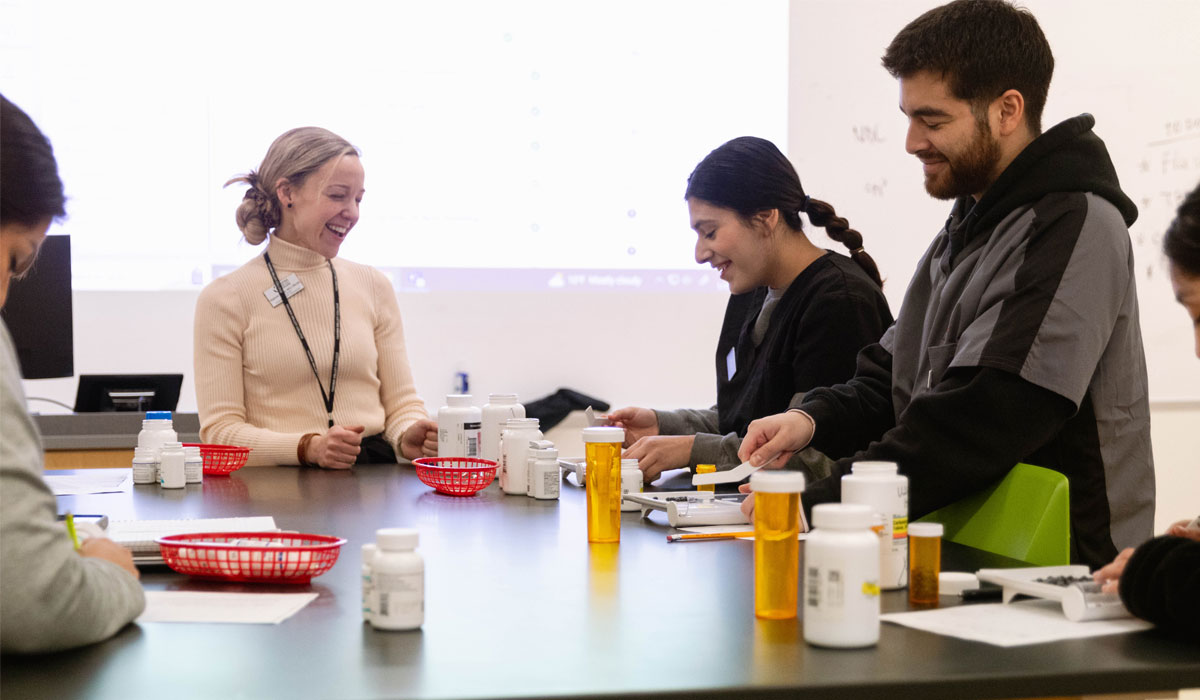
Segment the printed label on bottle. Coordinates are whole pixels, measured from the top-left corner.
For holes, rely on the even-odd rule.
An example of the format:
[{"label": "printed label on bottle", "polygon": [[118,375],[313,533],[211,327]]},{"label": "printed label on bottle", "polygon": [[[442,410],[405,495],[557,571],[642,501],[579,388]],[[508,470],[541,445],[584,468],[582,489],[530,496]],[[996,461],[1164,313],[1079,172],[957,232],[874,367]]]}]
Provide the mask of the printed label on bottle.
[{"label": "printed label on bottle", "polygon": [[544,496],[552,498],[559,498],[560,476],[557,470],[547,471],[543,476],[543,482]]},{"label": "printed label on bottle", "polygon": [[383,618],[416,615],[423,615],[424,597],[423,593],[424,577],[422,573],[410,574],[387,574],[376,571],[372,574],[377,602],[376,614]]}]

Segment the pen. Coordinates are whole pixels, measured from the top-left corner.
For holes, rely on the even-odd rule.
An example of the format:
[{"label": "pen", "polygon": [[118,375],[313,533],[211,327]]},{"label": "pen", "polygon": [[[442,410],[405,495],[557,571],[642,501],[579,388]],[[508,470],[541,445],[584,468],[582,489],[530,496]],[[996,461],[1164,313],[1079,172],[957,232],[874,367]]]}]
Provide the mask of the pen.
[{"label": "pen", "polygon": [[667,535],[667,542],[674,542],[688,540],[702,540],[725,539],[745,537],[753,537],[755,533],[752,531],[745,531],[743,532],[703,533],[673,534]]},{"label": "pen", "polygon": [[75,527],[73,514],[69,511],[65,515],[65,520],[67,531],[72,540],[74,547],[74,549],[78,551],[81,547]]}]

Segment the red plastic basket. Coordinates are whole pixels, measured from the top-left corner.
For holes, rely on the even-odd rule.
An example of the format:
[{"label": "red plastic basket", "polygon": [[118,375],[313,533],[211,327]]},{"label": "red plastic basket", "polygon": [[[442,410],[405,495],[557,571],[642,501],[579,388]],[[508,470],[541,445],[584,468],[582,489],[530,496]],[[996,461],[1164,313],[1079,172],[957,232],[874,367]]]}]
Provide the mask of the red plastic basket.
[{"label": "red plastic basket", "polygon": [[495,477],[497,463],[489,460],[465,457],[441,457],[437,458],[420,458],[413,461],[419,479],[427,485],[432,487],[439,493],[456,496],[472,496],[488,486]]},{"label": "red plastic basket", "polygon": [[260,582],[305,584],[312,578],[329,570],[335,563],[345,539],[325,535],[265,532],[226,532],[222,533],[196,533],[165,536],[157,539],[165,563],[176,571],[200,578],[244,582]]},{"label": "red plastic basket", "polygon": [[183,447],[199,447],[203,461],[203,474],[210,476],[224,476],[243,467],[246,463],[251,448],[236,446],[193,443],[185,443]]}]

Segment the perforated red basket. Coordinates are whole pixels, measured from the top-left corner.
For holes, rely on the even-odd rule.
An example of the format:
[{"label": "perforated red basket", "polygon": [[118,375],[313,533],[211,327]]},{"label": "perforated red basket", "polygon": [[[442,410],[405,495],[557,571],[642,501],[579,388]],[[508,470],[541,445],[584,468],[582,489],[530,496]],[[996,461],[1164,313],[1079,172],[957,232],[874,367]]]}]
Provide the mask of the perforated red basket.
[{"label": "perforated red basket", "polygon": [[176,571],[201,578],[243,582],[291,583],[302,584],[330,569],[336,561],[345,539],[325,535],[263,532],[226,532],[170,535],[157,539],[165,563]]},{"label": "perforated red basket", "polygon": [[247,462],[249,453],[251,448],[236,446],[194,443],[185,443],[183,447],[199,447],[203,461],[203,473],[207,476],[224,476],[243,467]]},{"label": "perforated red basket", "polygon": [[419,479],[427,485],[432,487],[439,493],[456,496],[472,496],[488,486],[495,477],[497,466],[495,461],[466,457],[441,457],[437,458],[420,458],[413,461]]}]

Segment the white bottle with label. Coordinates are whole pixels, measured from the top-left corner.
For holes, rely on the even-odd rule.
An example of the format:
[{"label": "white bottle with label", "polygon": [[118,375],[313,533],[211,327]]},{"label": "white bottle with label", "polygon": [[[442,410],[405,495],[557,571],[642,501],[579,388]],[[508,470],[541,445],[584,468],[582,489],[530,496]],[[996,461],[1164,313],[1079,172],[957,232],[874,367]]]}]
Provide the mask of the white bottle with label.
[{"label": "white bottle with label", "polygon": [[[621,474],[622,496],[632,493],[643,493],[643,474],[639,467],[637,459],[621,459]],[[621,511],[635,511],[640,510],[641,506],[634,502],[622,499]]]},{"label": "white bottle with label", "polygon": [[558,463],[558,451],[550,441],[541,441],[542,447],[531,449],[530,468],[530,487],[528,495],[538,500],[549,500],[558,499],[560,495],[561,472]]},{"label": "white bottle with label", "polygon": [[[138,439],[137,447],[153,449],[157,458],[157,452],[164,442],[178,442],[178,436],[173,428],[171,411],[153,411],[146,413]],[[153,482],[158,483],[162,479],[156,468]]]},{"label": "white bottle with label", "polygon": [[887,591],[905,588],[908,582],[908,546],[907,535],[908,513],[908,478],[899,474],[897,465],[893,462],[879,462],[865,461],[853,463],[851,473],[842,477],[841,502],[864,504],[884,516],[883,546],[881,547],[880,580],[881,587]]},{"label": "white bottle with label", "polygon": [[874,512],[870,506],[859,504],[833,504],[814,505],[812,512],[814,529],[808,536],[804,546],[804,572],[802,592],[804,600],[803,625],[805,642],[816,645],[840,648],[873,646],[879,641],[881,600],[879,583],[880,563],[878,537],[871,529]]},{"label": "white bottle with label", "polygon": [[376,537],[377,550],[371,566],[372,585],[376,603],[369,620],[374,628],[386,630],[405,630],[418,629],[424,622],[424,563],[422,557],[414,551],[418,544],[418,533],[415,529],[403,528],[386,528],[377,530]]},{"label": "white bottle with label", "polygon": [[446,395],[446,405],[438,410],[438,457],[479,457],[482,414],[481,409],[471,404],[472,396],[468,394]]},{"label": "white bottle with label", "polygon": [[525,418],[525,407],[518,402],[517,394],[508,393],[502,394],[493,393],[489,395],[488,403],[483,406],[479,457],[499,463],[501,451],[501,431],[509,418]]},{"label": "white bottle with label", "polygon": [[508,494],[526,494],[528,485],[527,466],[529,442],[542,440],[543,436],[538,427],[540,422],[535,418],[519,418],[508,420],[502,433],[502,447],[500,467],[500,479],[501,489]]},{"label": "white bottle with label", "polygon": [[158,448],[138,447],[134,451],[135,455],[132,464],[133,484],[156,484],[158,479]]},{"label": "white bottle with label", "polygon": [[185,474],[185,483],[190,484],[202,483],[203,477],[203,458],[199,447],[193,446],[191,447],[183,447],[185,458],[184,468]]},{"label": "white bottle with label", "polygon": [[159,485],[163,488],[183,488],[186,482],[185,477],[185,455],[181,442],[164,442],[159,450]]},{"label": "white bottle with label", "polygon": [[362,566],[361,572],[362,582],[362,612],[364,622],[370,622],[377,603],[377,595],[374,589],[373,580],[373,564],[377,551],[377,545],[373,543],[365,543],[361,546]]},{"label": "white bottle with label", "polygon": [[534,469],[537,458],[537,452],[542,449],[555,448],[554,442],[547,440],[531,440],[528,447],[526,462],[526,483],[525,494],[533,498],[534,480]]}]

